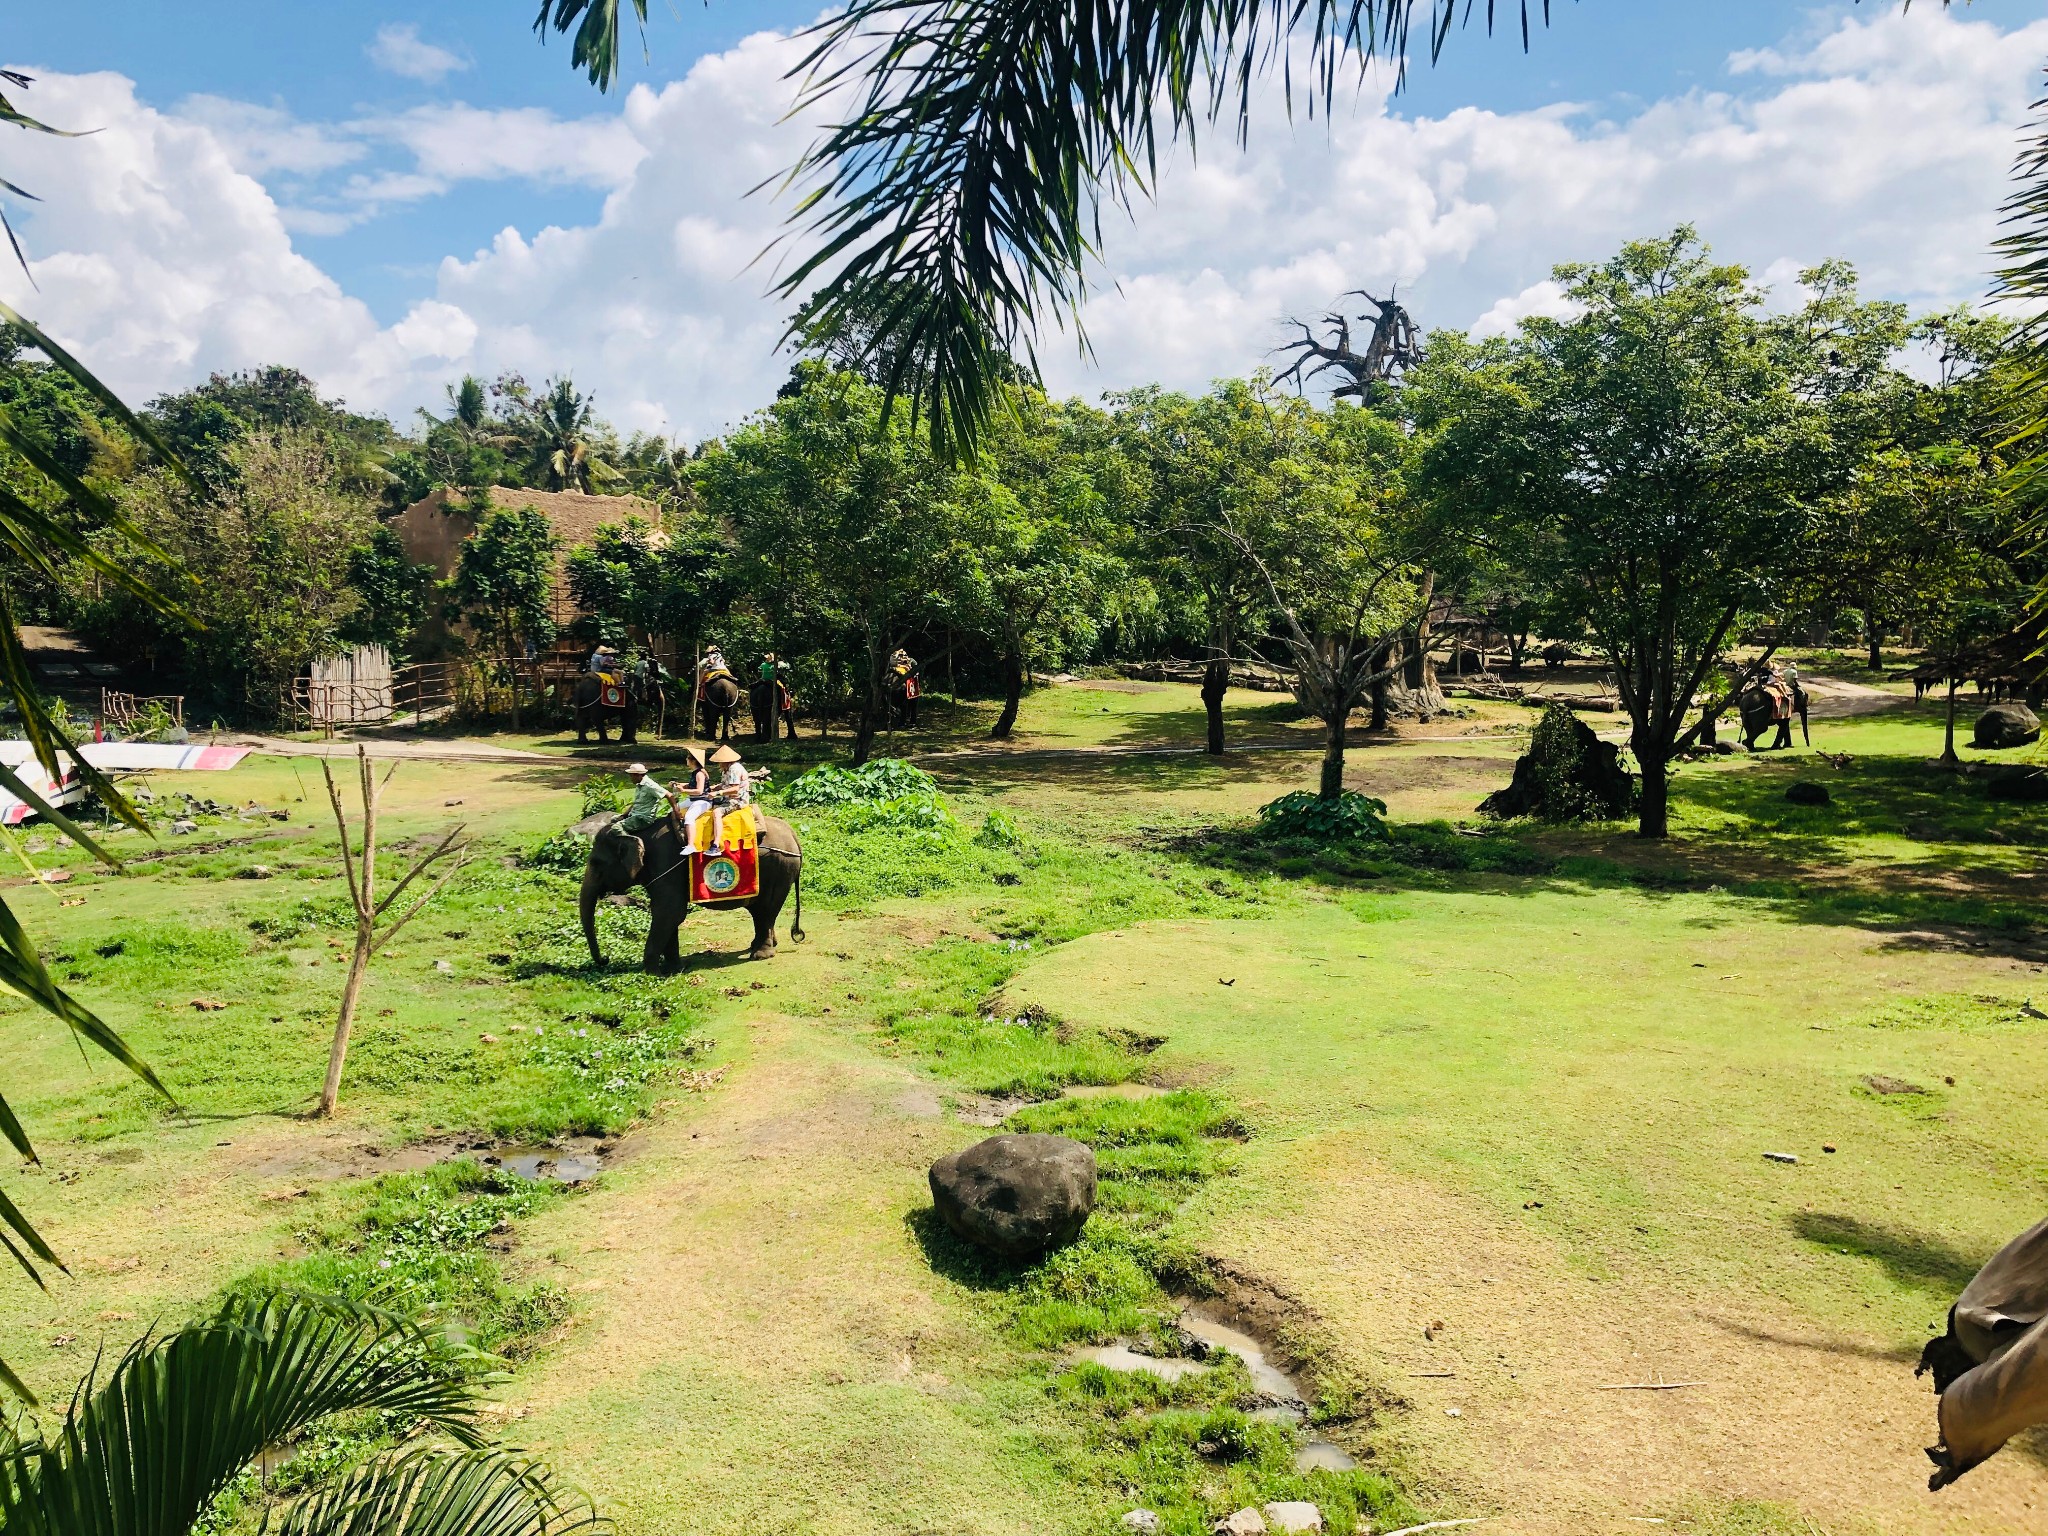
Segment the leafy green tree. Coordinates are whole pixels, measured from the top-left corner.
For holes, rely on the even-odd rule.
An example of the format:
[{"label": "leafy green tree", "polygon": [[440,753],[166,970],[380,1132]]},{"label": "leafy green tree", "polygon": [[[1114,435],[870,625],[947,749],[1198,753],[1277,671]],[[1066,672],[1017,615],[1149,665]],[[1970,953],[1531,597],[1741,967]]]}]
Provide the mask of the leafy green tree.
[{"label": "leafy green tree", "polygon": [[1667,834],[1669,763],[1690,737],[1685,719],[1742,613],[1774,611],[1810,529],[1812,505],[1842,468],[1832,437],[1829,373],[1804,366],[1742,268],[1713,263],[1689,227],[1662,239],[1632,242],[1608,262],[1556,269],[1573,315],[1527,319],[1514,340],[1489,348],[1446,348],[1425,363],[1409,403],[1425,433],[1420,479],[1439,511],[1492,526],[1499,545],[1535,561],[1539,579],[1563,596],[1613,664],[1643,782],[1639,830],[1650,838]]},{"label": "leafy green tree", "polygon": [[349,553],[348,580],[359,600],[355,612],[338,626],[341,638],[352,645],[381,645],[396,659],[408,656],[415,636],[427,619],[435,580],[432,566],[412,563],[395,531],[380,524],[367,540]]},{"label": "leafy green tree", "polygon": [[386,420],[349,411],[343,401],[323,398],[312,380],[293,367],[272,365],[257,369],[215,374],[194,389],[159,397],[147,407],[150,418],[202,479],[217,486],[231,482],[235,471],[233,447],[250,434],[284,432],[319,435],[325,439],[337,476],[346,489],[377,498],[394,484],[387,467],[401,440]]},{"label": "leafy green tree", "polygon": [[519,728],[520,670],[530,651],[552,641],[557,631],[553,617],[553,592],[559,539],[545,514],[531,507],[490,512],[461,547],[455,572],[444,586],[451,604],[477,633],[486,648],[505,660],[513,728]]},{"label": "leafy green tree", "polygon": [[[189,696],[206,706],[246,718],[273,719],[293,678],[313,659],[342,649],[354,622],[363,616],[363,596],[352,583],[357,553],[379,532],[368,495],[351,488],[330,436],[305,429],[265,429],[238,437],[222,461],[226,474],[196,490],[168,474],[153,471],[129,483],[122,494],[134,524],[177,564],[162,582],[180,597],[180,613],[168,616],[116,585],[82,601],[82,627],[110,651],[156,656],[176,669]],[[96,572],[80,566],[79,578],[89,583]]]},{"label": "leafy green tree", "polygon": [[611,433],[596,417],[592,398],[579,392],[569,378],[552,380],[535,400],[521,425],[527,461],[525,470],[532,484],[550,490],[587,491],[613,483],[619,476],[605,458]]},{"label": "leafy green tree", "polygon": [[814,362],[804,364],[798,391],[778,400],[704,455],[698,466],[698,484],[708,512],[734,526],[742,555],[755,572],[775,572],[786,613],[807,615],[853,637],[859,647],[863,674],[854,762],[865,763],[886,708],[886,660],[912,620],[950,583],[949,552],[957,547],[947,514],[954,481],[913,432],[907,411],[887,406],[883,392],[865,381]]},{"label": "leafy green tree", "polygon": [[1206,750],[1219,756],[1225,749],[1223,708],[1231,661],[1264,622],[1272,594],[1229,530],[1231,514],[1256,504],[1267,493],[1269,473],[1292,449],[1307,406],[1253,382],[1228,380],[1201,398],[1150,387],[1110,396],[1118,444],[1134,468],[1130,519],[1141,555],[1161,593],[1175,638],[1200,648],[1205,665],[1201,694],[1206,712]]},{"label": "leafy green tree", "polygon": [[1078,402],[1054,403],[1034,389],[1018,386],[989,440],[986,458],[955,481],[956,536],[949,618],[959,627],[988,637],[997,656],[1003,684],[1003,706],[989,733],[992,739],[1008,739],[1018,716],[1026,670],[1035,658],[1091,653],[1103,628],[1141,592],[1143,584],[1119,551],[1115,506],[1127,497],[1129,469],[1111,440],[1108,420]]},{"label": "leafy green tree", "polygon": [[178,1536],[213,1529],[216,1503],[267,1449],[355,1413],[382,1413],[440,1436],[379,1455],[340,1478],[267,1512],[266,1528],[292,1536],[545,1536],[604,1528],[589,1504],[559,1487],[541,1463],[489,1446],[476,1422],[483,1380],[445,1339],[358,1304],[298,1296],[233,1296],[207,1318],[135,1344],[107,1369],[87,1378],[55,1432],[20,1419],[0,1430],[0,1527],[14,1536]]},{"label": "leafy green tree", "polygon": [[1273,617],[1269,645],[1273,659],[1292,673],[1297,701],[1324,725],[1326,741],[1317,796],[1333,802],[1342,795],[1349,718],[1376,685],[1404,666],[1404,639],[1415,649],[1432,600],[1424,536],[1443,532],[1410,516],[1402,478],[1409,445],[1399,424],[1373,412],[1341,403],[1328,413],[1316,412],[1299,399],[1277,403],[1274,412],[1282,446],[1248,496],[1219,508],[1225,536],[1265,587]]}]

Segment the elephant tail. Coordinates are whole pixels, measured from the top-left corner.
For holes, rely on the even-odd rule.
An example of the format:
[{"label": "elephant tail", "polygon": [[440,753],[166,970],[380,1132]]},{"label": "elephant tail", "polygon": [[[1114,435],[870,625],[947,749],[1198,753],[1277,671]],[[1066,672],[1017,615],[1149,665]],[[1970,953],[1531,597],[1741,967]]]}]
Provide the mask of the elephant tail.
[{"label": "elephant tail", "polygon": [[801,916],[802,902],[802,864],[799,858],[798,870],[794,884],[794,913],[790,936],[793,943],[803,943],[807,936],[802,926]]}]

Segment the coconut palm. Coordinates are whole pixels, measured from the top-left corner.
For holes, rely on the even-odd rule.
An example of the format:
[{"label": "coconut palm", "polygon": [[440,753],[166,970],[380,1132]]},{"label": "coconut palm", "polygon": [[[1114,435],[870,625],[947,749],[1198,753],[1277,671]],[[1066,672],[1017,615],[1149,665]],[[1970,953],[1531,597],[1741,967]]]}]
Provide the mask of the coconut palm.
[{"label": "coconut palm", "polygon": [[102,1374],[97,1368],[80,1384],[62,1421],[46,1428],[26,1419],[0,1431],[0,1530],[11,1536],[184,1536],[199,1526],[223,1491],[261,1456],[340,1414],[375,1409],[423,1436],[284,1506],[273,1525],[287,1536],[549,1536],[606,1529],[586,1500],[558,1488],[541,1464],[487,1444],[474,1423],[481,1381],[460,1371],[455,1346],[411,1324],[355,1303],[282,1294],[232,1298],[209,1318],[134,1345]]},{"label": "coconut palm", "polygon": [[[28,420],[0,406],[0,444],[12,452],[17,478],[0,477],[0,561],[53,575],[60,559],[74,557],[151,607],[175,614],[176,606],[152,581],[152,569],[170,572],[167,558],[102,493],[68,468]],[[108,1025],[54,982],[26,931],[4,901],[0,901],[0,985],[12,988],[163,1093],[162,1084]],[[23,648],[6,586],[0,582],[0,691],[11,702],[37,761],[53,781],[61,777],[58,754],[72,746],[36,684]],[[180,476],[190,476],[157,432],[133,413],[79,361],[11,307],[0,302],[0,319],[97,399],[106,412]],[[57,1256],[19,1207],[0,1190],[0,1243],[33,1281],[44,1284],[39,1266],[60,1267]],[[58,811],[14,769],[0,763],[0,783],[103,862],[114,860],[92,836]],[[29,76],[0,70],[0,123],[49,134],[63,133],[21,111],[11,94],[29,86]],[[75,769],[111,812],[139,830],[145,825],[110,781],[81,758]],[[34,1145],[0,1089],[0,1135],[24,1160],[35,1161]],[[2,210],[0,224],[25,272],[28,264]],[[27,1395],[17,1376],[0,1359],[0,1383]],[[0,179],[0,192],[32,197],[11,182]]]},{"label": "coconut palm", "polygon": [[528,422],[529,476],[548,490],[586,491],[619,478],[617,472],[595,454],[593,440],[594,412],[591,397],[578,392],[569,378],[553,379],[532,406]]}]

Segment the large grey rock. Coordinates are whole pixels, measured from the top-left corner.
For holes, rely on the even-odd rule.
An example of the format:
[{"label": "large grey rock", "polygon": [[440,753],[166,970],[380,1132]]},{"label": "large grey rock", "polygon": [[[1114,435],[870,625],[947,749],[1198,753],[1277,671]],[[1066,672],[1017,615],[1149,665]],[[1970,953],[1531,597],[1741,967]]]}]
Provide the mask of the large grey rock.
[{"label": "large grey rock", "polygon": [[1986,709],[1977,719],[1972,744],[1977,749],[1999,750],[2028,745],[2039,739],[2041,727],[2039,719],[2032,710],[2020,703],[2000,703]]},{"label": "large grey rock", "polygon": [[1155,1536],[1161,1526],[1161,1517],[1152,1510],[1140,1508],[1129,1511],[1120,1518],[1121,1528],[1135,1533],[1139,1536]]},{"label": "large grey rock", "polygon": [[1262,1514],[1268,1529],[1285,1533],[1321,1533],[1324,1528],[1323,1517],[1317,1505],[1306,1501],[1269,1502],[1262,1507]]},{"label": "large grey rock", "polygon": [[1214,1525],[1212,1529],[1216,1536],[1266,1536],[1267,1529],[1266,1522],[1258,1510],[1249,1507],[1239,1510]]},{"label": "large grey rock", "polygon": [[1074,1240],[1092,1211],[1096,1190],[1096,1162],[1091,1148],[1069,1138],[1040,1134],[1006,1134],[993,1137],[938,1160],[930,1170],[929,1179],[936,1210],[949,1228],[962,1238],[1005,1256],[1025,1257]]}]

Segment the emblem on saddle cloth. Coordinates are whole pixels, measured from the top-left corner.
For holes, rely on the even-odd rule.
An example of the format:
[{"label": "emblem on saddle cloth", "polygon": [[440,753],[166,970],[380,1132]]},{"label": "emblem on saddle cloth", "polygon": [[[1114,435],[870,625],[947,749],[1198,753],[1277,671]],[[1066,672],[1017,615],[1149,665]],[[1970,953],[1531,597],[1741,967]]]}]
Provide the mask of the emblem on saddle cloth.
[{"label": "emblem on saddle cloth", "polygon": [[600,700],[602,707],[617,709],[625,707],[627,700],[626,690],[623,685],[611,682],[604,682],[601,687]]}]

